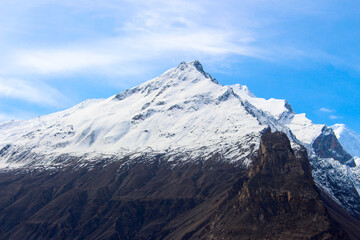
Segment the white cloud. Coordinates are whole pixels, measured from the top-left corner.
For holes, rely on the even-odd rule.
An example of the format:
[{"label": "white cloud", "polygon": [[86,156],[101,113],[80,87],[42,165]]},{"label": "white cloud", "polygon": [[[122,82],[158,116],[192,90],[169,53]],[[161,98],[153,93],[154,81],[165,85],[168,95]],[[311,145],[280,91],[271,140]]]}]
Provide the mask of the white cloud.
[{"label": "white cloud", "polygon": [[[55,39],[51,42],[46,43],[45,47],[31,43],[16,47],[11,44],[12,50],[7,53],[8,57],[3,56],[4,61],[0,61],[2,66],[0,70],[2,74],[11,75],[15,71],[23,75],[35,73],[37,74],[69,73],[89,70],[101,72],[111,72],[120,73],[116,70],[123,65],[144,64],[144,61],[162,60],[166,61],[176,56],[176,62],[185,60],[189,57],[198,59],[212,57],[217,58],[232,54],[253,57],[263,57],[264,51],[252,45],[256,40],[256,36],[250,30],[243,26],[233,26],[223,15],[221,19],[212,16],[214,6],[204,1],[175,0],[171,1],[154,0],[146,1],[142,0],[128,1],[107,0],[103,1],[68,1],[57,3],[37,0],[32,5],[27,3],[21,15],[32,12],[28,9],[49,5],[59,5],[59,11],[65,6],[68,12],[74,11],[91,15],[92,17],[101,19],[105,17],[111,19],[109,26],[102,29],[97,29],[98,33],[91,38],[79,39],[70,42]],[[48,31],[52,32],[54,27],[60,28],[66,31],[73,26],[54,26],[44,23],[41,31]],[[38,26],[33,26],[29,23],[26,27],[28,33],[32,27],[38,31]],[[100,32],[111,30],[111,34]],[[12,29],[19,27],[15,24]],[[117,22],[112,26],[112,21]],[[76,16],[73,12],[71,17]],[[35,19],[32,24],[37,23]],[[125,8],[129,12],[124,12]]]},{"label": "white cloud", "polygon": [[66,103],[66,99],[59,91],[52,87],[43,83],[39,82],[30,82],[19,79],[9,78],[0,78],[0,98],[8,98],[19,99],[27,102],[34,103],[40,105],[51,106],[55,106],[59,107]]},{"label": "white cloud", "polygon": [[[171,59],[175,62],[192,59],[207,60],[223,59],[231,55],[243,56],[281,62],[286,60],[305,59],[342,64],[340,60],[320,50],[316,51],[278,38],[286,33],[281,24],[298,16],[320,15],[330,17],[337,4],[324,1],[295,1],[289,2],[282,0],[267,1],[263,0],[250,0],[235,1],[227,0],[219,2],[180,0],[167,1],[163,0],[66,0],[62,1],[36,0],[30,2],[16,0],[4,3],[0,16],[0,37],[3,31],[5,41],[0,47],[3,56],[0,56],[0,74],[11,76],[24,76],[30,74],[70,73],[90,70],[102,74],[131,74],[135,71],[127,71],[128,67],[142,71],[156,61],[167,62]],[[11,34],[15,34],[15,42],[11,41]],[[47,8],[51,11],[52,15],[45,14]],[[39,42],[32,40],[40,38]],[[4,31],[11,28],[11,32]],[[89,20],[84,22],[84,17]]]},{"label": "white cloud", "polygon": [[36,50],[20,52],[21,53],[16,54],[16,61],[18,65],[39,73],[46,74],[51,73],[73,71],[80,70],[91,67],[96,66],[100,66],[112,64],[116,61],[116,57],[111,55],[101,54],[89,51],[60,49],[44,49],[36,51]]},{"label": "white cloud", "polygon": [[335,112],[335,110],[328,109],[328,108],[323,107],[319,109],[321,110],[319,111],[327,113]]},{"label": "white cloud", "polygon": [[[253,57],[261,57],[263,52],[255,48],[250,46],[247,40],[237,37],[232,33],[225,32],[217,29],[203,29],[198,31],[186,30],[178,32],[140,33],[135,36],[131,35],[122,37],[114,37],[100,40],[95,42],[63,48],[59,47],[51,49],[25,50],[18,50],[14,57],[16,65],[21,67],[23,71],[40,74],[63,73],[99,69],[116,69],[123,64],[134,63],[153,59],[168,58],[173,55],[183,58],[186,56],[223,56],[229,54],[234,54]],[[239,43],[233,43],[234,38],[238,38]]]},{"label": "white cloud", "polygon": [[336,110],[329,109],[324,107],[323,107],[319,109],[322,112],[327,114],[331,114],[327,116],[329,117],[329,119],[333,120],[340,119],[343,117],[336,115],[335,116]]},{"label": "white cloud", "polygon": [[333,120],[340,119],[343,117],[335,115],[330,115],[330,117],[329,118]]}]

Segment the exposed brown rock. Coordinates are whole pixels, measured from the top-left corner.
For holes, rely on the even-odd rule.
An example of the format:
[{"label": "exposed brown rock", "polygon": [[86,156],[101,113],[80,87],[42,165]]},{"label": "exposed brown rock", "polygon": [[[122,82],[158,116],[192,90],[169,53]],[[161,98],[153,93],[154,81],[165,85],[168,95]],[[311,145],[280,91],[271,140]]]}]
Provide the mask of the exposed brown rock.
[{"label": "exposed brown rock", "polygon": [[347,239],[345,232],[330,218],[324,205],[320,199],[312,178],[309,164],[305,150],[300,151],[295,155],[285,134],[281,133],[266,133],[261,140],[261,146],[250,170],[246,181],[234,197],[219,208],[219,215],[211,220],[212,227],[207,233],[215,239]]}]

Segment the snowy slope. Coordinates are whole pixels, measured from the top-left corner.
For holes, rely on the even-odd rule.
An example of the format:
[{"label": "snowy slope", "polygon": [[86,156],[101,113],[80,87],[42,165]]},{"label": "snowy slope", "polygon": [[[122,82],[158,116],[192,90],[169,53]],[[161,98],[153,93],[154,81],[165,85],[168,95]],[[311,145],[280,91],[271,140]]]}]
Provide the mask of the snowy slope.
[{"label": "snowy slope", "polygon": [[277,120],[279,120],[283,118],[284,114],[291,113],[292,113],[292,110],[290,106],[287,102],[286,100],[277,99],[273,99],[273,98],[267,100],[263,98],[258,98],[249,90],[247,86],[236,84],[231,86],[236,94],[237,94],[242,98],[248,101],[257,108],[273,116]]},{"label": "snowy slope", "polygon": [[360,156],[360,134],[359,134],[352,130],[346,127],[346,125],[342,124],[336,124],[332,126],[331,126],[340,142],[346,151],[351,154],[351,155],[359,158]]},{"label": "snowy slope", "polygon": [[254,95],[247,87],[239,84],[231,86],[236,94],[240,96],[243,99],[247,101],[257,108],[270,115],[274,117],[277,123],[290,129],[291,131],[301,143],[307,145],[311,145],[317,137],[321,134],[321,130],[326,125],[320,124],[315,124],[307,118],[305,114],[298,114],[294,113],[290,105],[286,100],[270,98],[270,99],[259,98]]},{"label": "snowy slope", "polygon": [[[107,99],[93,100],[86,101],[68,110],[26,121],[5,122],[0,125],[0,144],[1,167],[18,167],[24,164],[29,164],[25,158],[19,161],[19,156],[31,154],[45,155],[54,157],[63,154],[68,154],[77,156],[107,154],[125,155],[134,152],[146,152],[187,151],[207,147],[209,152],[226,149],[226,145],[233,145],[243,139],[249,139],[250,135],[256,137],[250,144],[258,144],[259,133],[266,127],[261,121],[261,117],[257,118],[257,110],[244,107],[243,101],[233,92],[231,87],[221,85],[209,75],[202,70],[202,66],[196,61],[187,64],[182,62],[177,68],[171,69],[158,77]],[[49,164],[52,162],[44,162],[41,164]]]}]

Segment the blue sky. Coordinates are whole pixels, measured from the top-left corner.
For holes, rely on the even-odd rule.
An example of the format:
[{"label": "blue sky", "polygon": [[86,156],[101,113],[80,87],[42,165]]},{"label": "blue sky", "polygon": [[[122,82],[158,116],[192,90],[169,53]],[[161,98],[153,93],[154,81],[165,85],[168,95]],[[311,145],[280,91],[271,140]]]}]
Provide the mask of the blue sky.
[{"label": "blue sky", "polygon": [[26,119],[68,108],[88,98],[105,98],[157,76],[169,68],[176,66],[182,61],[200,60],[206,70],[223,84],[245,84],[257,97],[287,99],[297,113],[305,113],[316,123],[344,123],[356,131],[360,132],[360,21],[360,1],[344,1],[320,0],[316,1],[252,0],[239,1],[135,0],[65,0],[61,1],[39,0],[0,0],[0,120]]}]

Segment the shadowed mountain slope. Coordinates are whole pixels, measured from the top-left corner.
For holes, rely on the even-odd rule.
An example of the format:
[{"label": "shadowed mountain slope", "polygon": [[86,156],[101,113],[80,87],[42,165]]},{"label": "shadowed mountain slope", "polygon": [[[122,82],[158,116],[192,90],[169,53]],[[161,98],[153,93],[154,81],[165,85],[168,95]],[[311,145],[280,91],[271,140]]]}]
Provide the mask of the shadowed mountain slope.
[{"label": "shadowed mountain slope", "polygon": [[200,159],[173,166],[167,160],[165,155],[150,157],[143,156],[127,164],[120,161],[99,163],[87,168],[46,171],[34,171],[30,173],[9,172],[0,176],[0,213],[0,239],[348,239],[347,235],[337,223],[330,217],[315,188],[305,150],[293,151],[285,134],[267,132],[261,138],[260,148],[257,152],[250,169],[225,162],[216,154],[204,162]]}]

